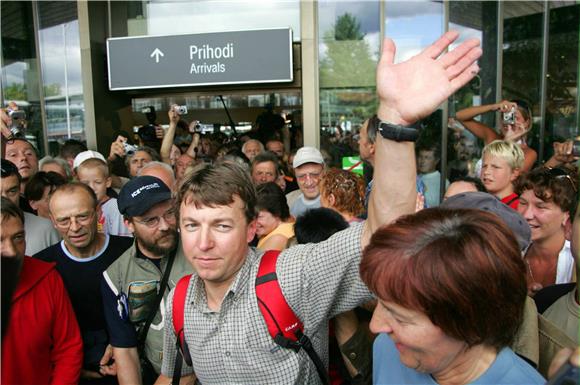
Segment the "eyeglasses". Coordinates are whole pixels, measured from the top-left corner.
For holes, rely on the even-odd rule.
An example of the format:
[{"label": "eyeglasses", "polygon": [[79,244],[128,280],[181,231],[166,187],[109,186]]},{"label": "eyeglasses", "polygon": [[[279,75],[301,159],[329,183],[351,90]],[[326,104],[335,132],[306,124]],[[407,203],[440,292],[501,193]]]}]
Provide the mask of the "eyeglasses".
[{"label": "eyeglasses", "polygon": [[312,173],[296,174],[296,178],[301,181],[305,180],[308,178],[313,179],[317,179],[320,177],[321,173],[322,172],[317,172],[319,173]]},{"label": "eyeglasses", "polygon": [[568,180],[575,193],[577,192],[577,188],[575,183],[574,181],[568,173],[564,170],[560,168],[554,168],[546,167],[546,171],[549,176],[555,179],[564,179]]},{"label": "eyeglasses", "polygon": [[161,216],[158,216],[142,219],[133,218],[133,220],[150,228],[153,228],[158,226],[162,217],[167,223],[172,223],[176,221],[176,209],[171,209],[167,211]]},{"label": "eyeglasses", "polygon": [[96,211],[92,211],[89,213],[84,213],[74,216],[63,218],[57,218],[55,221],[55,225],[59,228],[65,230],[69,229],[73,221],[73,220],[77,223],[83,226],[89,225]]}]

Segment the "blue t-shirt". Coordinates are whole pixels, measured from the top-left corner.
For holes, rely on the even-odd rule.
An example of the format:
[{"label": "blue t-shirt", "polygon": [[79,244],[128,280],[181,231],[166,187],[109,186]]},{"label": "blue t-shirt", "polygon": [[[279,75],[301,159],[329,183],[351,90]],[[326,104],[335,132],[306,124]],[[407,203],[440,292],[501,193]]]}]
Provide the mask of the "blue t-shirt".
[{"label": "blue t-shirt", "polygon": [[[390,384],[438,384],[431,375],[419,372],[404,365],[400,360],[399,354],[392,340],[388,335],[381,333],[375,340],[373,348],[373,383],[377,385]],[[503,384],[522,384],[544,384],[545,380],[535,369],[518,356],[509,348],[505,348],[500,351],[495,360],[485,373],[470,384],[492,384],[496,385]]]}]

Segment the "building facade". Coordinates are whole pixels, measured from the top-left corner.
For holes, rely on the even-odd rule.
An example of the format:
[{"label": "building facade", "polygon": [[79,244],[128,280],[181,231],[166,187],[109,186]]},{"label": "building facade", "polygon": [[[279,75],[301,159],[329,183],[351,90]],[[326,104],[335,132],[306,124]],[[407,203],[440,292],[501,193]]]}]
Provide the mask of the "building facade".
[{"label": "building facade", "polygon": [[[27,138],[35,141],[42,154],[56,153],[60,143],[69,138],[85,140],[89,146],[107,154],[111,142],[120,133],[129,133],[146,122],[142,107],[155,106],[159,124],[167,123],[166,109],[173,103],[188,106],[188,119],[197,119],[210,127],[227,127],[230,122],[223,105],[239,127],[249,127],[268,104],[280,111],[303,136],[303,143],[324,148],[336,164],[344,157],[356,154],[356,134],[362,122],[376,111],[375,69],[384,35],[393,38],[397,46],[397,60],[403,60],[417,53],[448,29],[459,30],[462,39],[473,37],[481,38],[484,54],[480,61],[481,72],[471,83],[459,91],[426,122],[425,142],[438,145],[441,152],[441,172],[448,174],[447,165],[458,156],[458,147],[474,145],[474,158],[481,143],[462,143],[447,122],[457,110],[473,105],[494,103],[503,99],[524,99],[530,103],[533,115],[533,129],[527,139],[530,146],[538,151],[540,162],[551,155],[551,142],[579,136],[579,100],[580,4],[575,1],[326,1],[273,0],[223,1],[79,1],[1,1],[1,95],[4,105],[13,100],[28,114]],[[291,27],[293,34],[293,81],[287,83],[189,87],[112,91],[108,87],[106,42],[108,38],[169,35],[276,28]],[[500,116],[486,113],[481,120],[492,127],[498,126]]]}]

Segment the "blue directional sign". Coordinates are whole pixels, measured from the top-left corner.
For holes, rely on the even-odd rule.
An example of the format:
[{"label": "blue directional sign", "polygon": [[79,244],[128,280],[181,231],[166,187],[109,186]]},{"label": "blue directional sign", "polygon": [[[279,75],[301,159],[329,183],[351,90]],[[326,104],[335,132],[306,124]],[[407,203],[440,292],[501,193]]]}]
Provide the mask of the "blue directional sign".
[{"label": "blue directional sign", "polygon": [[269,83],[293,82],[292,53],[292,31],[288,28],[274,29],[163,36],[150,36],[115,38],[107,39],[107,52],[110,90],[119,90],[228,84]]}]

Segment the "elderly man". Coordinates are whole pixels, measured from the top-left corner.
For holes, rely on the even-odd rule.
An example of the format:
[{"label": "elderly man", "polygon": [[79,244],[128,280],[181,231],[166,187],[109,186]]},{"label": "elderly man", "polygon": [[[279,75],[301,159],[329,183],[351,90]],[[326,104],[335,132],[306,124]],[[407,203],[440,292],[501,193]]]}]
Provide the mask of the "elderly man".
[{"label": "elderly man", "polygon": [[[24,216],[18,206],[2,196],[0,207],[1,213],[1,245],[3,301],[5,285],[8,278],[16,280],[17,284],[12,295],[10,314],[6,333],[2,337],[2,365],[1,380],[2,384],[78,384],[82,361],[83,347],[78,325],[61,278],[53,265],[25,256]],[[9,272],[14,276],[4,276]]]},{"label": "elderly man", "polygon": [[259,141],[255,139],[248,139],[242,146],[242,151],[251,162],[254,158],[254,157],[263,152],[264,152],[264,145]]},{"label": "elderly man", "polygon": [[[256,194],[250,178],[234,164],[223,163],[212,166],[201,165],[185,180],[178,195],[180,230],[184,251],[195,272],[189,281],[184,301],[178,305],[183,312],[183,333],[193,365],[176,374],[195,376],[202,383],[297,383],[316,384],[321,382],[316,369],[306,354],[277,347],[268,332],[256,298],[256,279],[263,254],[247,245],[256,233]],[[392,40],[386,39],[377,71],[377,86],[382,132],[377,144],[376,162],[390,167],[376,167],[375,192],[371,198],[369,220],[352,226],[325,242],[291,247],[280,254],[274,264],[275,275],[289,306],[300,318],[306,335],[311,336],[313,349],[326,361],[328,345],[328,319],[369,300],[373,297],[359,277],[358,267],[363,249],[376,229],[404,214],[414,212],[416,199],[415,186],[416,173],[413,142],[418,138],[418,128],[411,126],[419,119],[428,115],[456,90],[474,77],[478,69],[474,62],[481,54],[477,40],[470,39],[448,53],[441,54],[458,37],[457,33],[449,32],[426,50],[403,63],[393,65],[395,49]],[[157,384],[167,384],[173,375],[176,355],[174,327],[166,327],[162,373]],[[167,326],[173,324],[172,299],[170,295]],[[303,171],[309,173],[322,171],[321,161],[318,168]],[[312,176],[303,174],[303,180]]]},{"label": "elderly man", "polygon": [[321,175],[324,169],[324,160],[322,154],[318,149],[311,147],[302,147],[297,152],[293,161],[293,166],[299,189],[286,195],[291,215],[296,217],[306,212],[307,210],[320,207],[320,193],[319,184]]},{"label": "elderly man", "polygon": [[103,273],[104,279],[101,289],[105,308],[105,314],[117,369],[119,384],[151,384],[157,378],[161,366],[163,342],[163,329],[167,322],[165,318],[165,299],[170,290],[181,277],[191,272],[191,267],[184,258],[182,250],[179,246],[175,212],[171,192],[161,179],[151,176],[139,176],[128,182],[120,192],[118,200],[119,209],[125,218],[125,223],[134,236],[135,243]]},{"label": "elderly man", "polygon": [[113,370],[107,366],[112,353],[106,348],[109,342],[100,291],[102,274],[133,242],[132,238],[99,233],[97,227],[99,215],[97,207],[98,203],[95,193],[90,187],[82,183],[72,183],[57,187],[50,197],[49,206],[51,220],[62,237],[63,241],[45,249],[33,256],[47,262],[56,262],[56,268],[62,277],[71,300],[84,342],[83,378],[100,378],[102,374],[114,374]]}]

